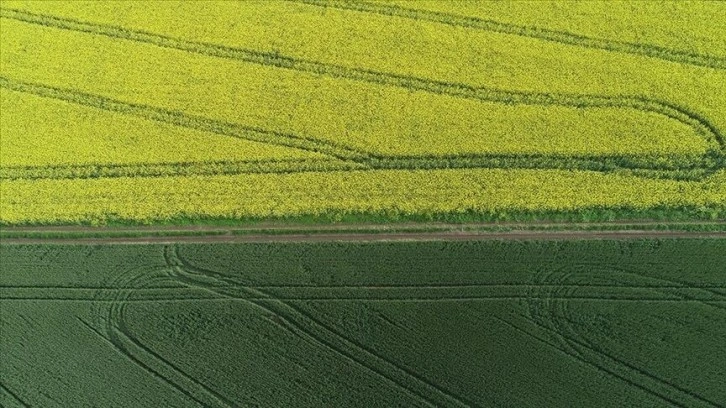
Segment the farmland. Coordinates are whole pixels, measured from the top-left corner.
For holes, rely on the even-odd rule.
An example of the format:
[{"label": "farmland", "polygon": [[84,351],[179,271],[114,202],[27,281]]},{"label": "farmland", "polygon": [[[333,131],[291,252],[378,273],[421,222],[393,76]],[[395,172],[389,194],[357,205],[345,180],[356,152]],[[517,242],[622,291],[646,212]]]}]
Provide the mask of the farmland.
[{"label": "farmland", "polygon": [[726,302],[726,245],[724,239],[652,239],[624,241],[517,241],[188,244],[150,245],[8,245],[0,247],[4,265],[0,281],[3,329],[0,403],[12,406],[17,400],[33,406],[283,406],[373,406],[377,405],[434,406],[717,406],[726,399],[722,385],[725,326],[721,323]]},{"label": "farmland", "polygon": [[1,1],[0,6],[0,407],[724,407],[726,403],[726,82],[726,2],[330,0],[230,1]]},{"label": "farmland", "polygon": [[[0,168],[3,224],[81,224],[231,221],[317,217],[321,219],[430,219],[480,221],[561,217],[574,220],[641,218],[723,219],[726,192],[723,130],[726,125],[726,31],[705,21],[724,7],[717,3],[642,5],[636,19],[627,5],[536,3],[504,4],[311,1],[222,3],[204,9],[195,3],[85,2],[3,2],[1,17],[0,93],[3,111]],[[638,33],[638,37],[618,36],[619,30]],[[560,21],[556,16],[565,11],[574,18]],[[607,12],[619,18],[614,26]]]}]

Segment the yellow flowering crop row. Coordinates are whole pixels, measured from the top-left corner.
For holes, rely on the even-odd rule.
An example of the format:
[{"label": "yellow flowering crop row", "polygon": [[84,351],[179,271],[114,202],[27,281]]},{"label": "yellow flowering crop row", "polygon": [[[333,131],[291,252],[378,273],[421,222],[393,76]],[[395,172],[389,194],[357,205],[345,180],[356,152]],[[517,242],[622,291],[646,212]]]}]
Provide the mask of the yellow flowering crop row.
[{"label": "yellow flowering crop row", "polygon": [[475,211],[483,213],[532,210],[573,211],[590,208],[618,208],[647,209],[653,207],[696,207],[724,209],[726,201],[726,172],[721,171],[700,182],[691,182],[643,178],[612,174],[555,170],[466,170],[403,171],[399,170],[368,171],[163,178],[121,178],[70,180],[23,180],[5,181],[0,186],[3,204],[0,208],[0,221],[4,223],[42,223],[101,222],[108,219],[124,219],[147,222],[180,217],[259,217],[358,213],[425,214]]}]

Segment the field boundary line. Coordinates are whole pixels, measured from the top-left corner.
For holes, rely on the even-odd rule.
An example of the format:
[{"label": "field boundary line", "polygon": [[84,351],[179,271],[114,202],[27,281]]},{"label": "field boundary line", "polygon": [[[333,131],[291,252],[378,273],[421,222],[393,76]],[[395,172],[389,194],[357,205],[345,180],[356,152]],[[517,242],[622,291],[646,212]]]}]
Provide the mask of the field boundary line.
[{"label": "field boundary line", "polygon": [[726,239],[726,231],[715,232],[710,231],[628,230],[584,230],[528,231],[523,229],[505,232],[436,232],[390,233],[382,232],[370,233],[266,234],[242,234],[234,235],[226,234],[204,235],[173,235],[100,238],[88,237],[54,238],[4,238],[0,240],[0,245],[56,244],[60,245],[77,244],[125,244],[132,245],[190,243],[236,243],[299,242],[367,242],[390,241],[463,241],[486,240],[555,240],[614,239],[618,240],[668,238],[695,239]]},{"label": "field boundary line", "polygon": [[404,7],[393,4],[375,3],[367,1],[311,0],[286,0],[288,1],[320,7],[360,12],[441,24],[445,25],[518,36],[586,48],[643,56],[681,64],[697,66],[721,70],[726,69],[726,58],[674,49],[653,44],[631,42],[593,37],[561,30],[557,30],[536,26],[527,26],[470,16],[460,15],[437,11]]},{"label": "field boundary line", "polygon": [[95,232],[101,230],[126,231],[163,231],[168,230],[177,231],[196,231],[229,229],[254,231],[261,230],[279,231],[322,230],[380,230],[384,231],[410,229],[415,231],[426,230],[433,228],[439,230],[466,230],[483,228],[546,229],[551,229],[595,227],[647,227],[657,225],[676,227],[681,226],[721,226],[726,228],[726,219],[704,220],[678,220],[622,219],[624,220],[586,222],[542,221],[525,222],[521,221],[495,222],[473,222],[459,223],[432,221],[425,222],[405,221],[399,221],[391,223],[354,223],[350,224],[322,223],[313,224],[303,223],[282,223],[278,221],[271,221],[267,223],[244,225],[223,225],[219,226],[206,224],[176,225],[146,225],[148,224],[113,226],[64,225],[0,225],[0,231],[58,231]]}]

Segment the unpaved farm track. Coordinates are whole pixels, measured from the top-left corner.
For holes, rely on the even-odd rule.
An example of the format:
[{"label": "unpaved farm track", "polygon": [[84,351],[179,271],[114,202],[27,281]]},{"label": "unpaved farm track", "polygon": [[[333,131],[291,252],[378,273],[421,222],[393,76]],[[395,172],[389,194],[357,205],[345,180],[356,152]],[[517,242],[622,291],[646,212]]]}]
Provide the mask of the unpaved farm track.
[{"label": "unpaved farm track", "polygon": [[282,231],[294,229],[299,230],[326,230],[375,229],[382,230],[394,228],[435,228],[443,230],[494,227],[507,227],[523,229],[530,227],[557,227],[577,229],[584,227],[633,226],[645,227],[659,225],[667,225],[677,227],[699,225],[721,225],[726,226],[726,220],[702,221],[671,221],[635,220],[619,220],[621,221],[597,222],[586,223],[582,222],[565,223],[561,222],[532,221],[526,222],[466,223],[420,222],[368,223],[312,224],[291,223],[276,221],[268,221],[247,225],[234,226],[206,224],[182,225],[170,225],[166,224],[154,225],[122,226],[95,227],[86,225],[8,226],[0,226],[0,229],[7,231],[25,231],[34,232],[67,231],[89,232],[108,231],[165,231],[169,230],[180,231],[239,230],[278,230]]},{"label": "unpaved farm track", "polygon": [[[700,225],[725,225],[724,221],[669,223],[640,221],[629,223],[578,223],[566,224],[544,223],[520,224],[513,223],[501,224],[396,224],[302,225],[281,225],[269,224],[241,227],[223,227],[210,225],[180,226],[105,227],[69,226],[26,227],[3,227],[4,231],[34,234],[72,232],[76,236],[43,238],[35,237],[7,237],[0,240],[1,244],[47,244],[51,243],[66,244],[70,243],[85,244],[136,244],[184,242],[195,243],[274,242],[379,241],[420,241],[443,240],[457,241],[490,239],[505,240],[557,240],[679,238],[726,238],[726,231],[693,231],[678,228]],[[139,233],[135,236],[106,237],[93,235],[124,233]],[[511,230],[477,230],[477,228],[511,228]],[[648,228],[668,224],[669,230]],[[623,229],[606,229],[623,225]],[[153,236],[160,231],[164,236]]]}]

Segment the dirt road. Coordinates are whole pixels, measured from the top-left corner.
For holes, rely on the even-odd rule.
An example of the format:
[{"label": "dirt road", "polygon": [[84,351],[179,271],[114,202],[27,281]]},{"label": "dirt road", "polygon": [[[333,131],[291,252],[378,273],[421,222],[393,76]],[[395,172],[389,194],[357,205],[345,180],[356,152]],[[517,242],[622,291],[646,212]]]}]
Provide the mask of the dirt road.
[{"label": "dirt road", "polygon": [[[67,230],[63,227],[23,228],[23,232],[71,231],[81,233],[77,236],[58,238],[3,238],[0,243],[5,244],[129,244],[174,243],[182,242],[191,243],[274,242],[377,241],[420,241],[443,240],[455,241],[493,239],[500,240],[561,240],[606,239],[685,238],[726,238],[726,231],[649,230],[645,229],[603,230],[589,230],[567,229],[568,225],[559,225],[563,229],[551,230],[528,230],[524,225],[516,225],[519,229],[508,231],[466,231],[475,225],[439,225],[442,230],[428,231],[419,230],[432,226],[422,223],[418,231],[410,225],[411,231],[386,231],[386,226],[365,227],[372,230],[368,232],[360,232],[364,227],[360,225],[324,227],[325,226],[308,226],[304,229],[311,232],[299,232],[300,227],[264,228],[257,227],[262,233],[255,232],[255,228],[237,230],[245,233],[232,233],[232,229],[213,226],[173,227],[135,229],[86,227],[71,227]],[[82,233],[103,233],[104,231],[115,232],[147,232],[149,236],[142,235],[129,237],[85,237]],[[219,233],[212,235],[182,235],[191,231],[214,231]],[[164,231],[165,236],[151,236],[153,232]],[[401,224],[387,228],[402,228]],[[500,225],[487,224],[491,227],[499,227]],[[571,225],[583,227],[582,223]],[[601,224],[586,224],[595,227]],[[178,230],[180,235],[174,235]],[[644,226],[649,224],[636,224]]]}]

